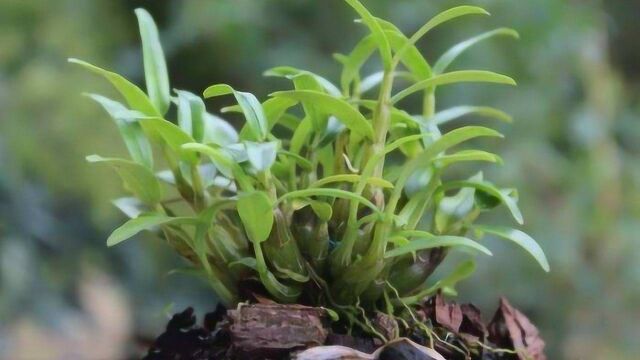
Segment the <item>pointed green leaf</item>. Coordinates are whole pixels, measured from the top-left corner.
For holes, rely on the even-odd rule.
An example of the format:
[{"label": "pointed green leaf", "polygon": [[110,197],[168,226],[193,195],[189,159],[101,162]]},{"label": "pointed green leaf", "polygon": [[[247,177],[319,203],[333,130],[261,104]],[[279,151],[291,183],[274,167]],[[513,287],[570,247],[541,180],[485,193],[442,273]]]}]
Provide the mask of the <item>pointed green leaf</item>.
[{"label": "pointed green leaf", "polygon": [[237,210],[248,236],[253,243],[258,244],[266,240],[269,236],[274,222],[273,207],[267,195],[262,192],[254,191],[256,192],[247,193],[240,195],[238,199]]},{"label": "pointed green leaf", "polygon": [[233,126],[220,117],[205,112],[204,117],[204,133],[202,142],[208,144],[213,144],[223,146],[234,144],[239,141],[238,133]]},{"label": "pointed green leaf", "polygon": [[370,208],[376,212],[380,211],[375,205],[365,198],[352,192],[336,189],[314,188],[309,189],[294,191],[285,194],[278,199],[277,204],[285,200],[290,199],[303,197],[304,198],[314,196],[322,196],[342,198],[353,200],[357,201]]},{"label": "pointed green leaf", "polygon": [[162,193],[160,184],[151,170],[142,165],[132,161],[115,158],[104,158],[97,155],[91,155],[86,158],[90,163],[105,163],[113,167],[120,176],[123,181],[126,188],[142,201],[150,205],[157,204],[162,198]]},{"label": "pointed green leaf", "polygon": [[275,141],[262,143],[249,142],[248,140],[245,144],[249,161],[254,168],[258,171],[264,171],[270,169],[275,161],[279,146],[279,142]]},{"label": "pointed green leaf", "polygon": [[132,237],[143,230],[149,230],[161,225],[178,224],[194,224],[198,221],[194,218],[184,217],[169,217],[165,215],[157,214],[150,214],[146,215],[142,215],[128,221],[112,232],[112,233],[107,240],[107,246],[114,246]]},{"label": "pointed green leaf", "polygon": [[150,169],[153,169],[153,157],[151,145],[145,135],[139,123],[132,121],[137,114],[132,114],[133,111],[129,110],[120,103],[99,95],[93,94],[88,94],[89,97],[100,104],[110,115],[116,124],[132,159],[136,162],[141,164]]},{"label": "pointed green leaf", "polygon": [[168,73],[165,59],[155,22],[149,13],[141,7],[135,10],[139,25],[139,29],[142,42],[145,76],[148,94],[151,101],[162,116],[167,112],[170,104],[170,93]]},{"label": "pointed green leaf", "polygon": [[437,165],[443,168],[459,162],[474,161],[483,161],[502,164],[502,159],[498,155],[488,152],[477,150],[464,150],[450,155],[446,155],[439,157],[436,161]]},{"label": "pointed green leaf", "polygon": [[120,75],[100,68],[87,62],[73,58],[68,59],[68,62],[78,64],[91,71],[102,76],[112,83],[112,84],[125,99],[131,109],[139,111],[148,116],[160,116],[160,114],[145,93],[138,87]]},{"label": "pointed green leaf", "polygon": [[[340,174],[326,177],[319,180],[310,185],[311,188],[315,188],[338,182],[342,182],[357,183],[361,180],[361,175],[355,174]],[[388,181],[381,178],[369,177],[365,180],[367,184],[383,188],[393,188],[393,184]]]},{"label": "pointed green leaf", "polygon": [[318,92],[301,90],[302,91],[282,91],[271,94],[274,97],[282,97],[291,98],[303,102],[309,102],[321,108],[327,113],[334,115],[348,128],[355,133],[370,139],[373,139],[373,128],[363,115],[347,102],[341,99],[333,97],[330,95]]},{"label": "pointed green leaf", "polygon": [[385,69],[390,69],[391,65],[391,59],[392,57],[390,44],[381,26],[363,5],[357,0],[345,0],[361,17],[364,24],[368,27],[379,50],[382,60]]},{"label": "pointed green leaf", "polygon": [[194,94],[187,91],[176,90],[178,97],[178,123],[180,128],[186,133],[190,135],[198,142],[203,142],[205,130],[205,118],[206,110],[205,105],[202,99]]},{"label": "pointed green leaf", "polygon": [[163,139],[168,144],[170,148],[178,154],[182,160],[192,164],[197,164],[199,160],[198,156],[191,152],[186,152],[180,147],[184,144],[196,142],[193,138],[176,125],[160,117],[145,117],[138,120],[147,133],[152,132],[156,134]]},{"label": "pointed green leaf", "polygon": [[493,254],[487,248],[472,240],[464,237],[456,236],[432,236],[430,237],[423,237],[412,240],[407,244],[393,249],[385,253],[385,259],[401,256],[422,250],[440,247],[467,247],[490,256]]},{"label": "pointed green leaf", "polygon": [[341,96],[341,92],[335,85],[325,78],[321,76],[311,72],[303,70],[288,66],[278,66],[270,69],[264,72],[264,76],[275,76],[284,77],[292,79],[300,75],[306,74],[311,76],[315,79],[317,83],[321,85],[324,90],[328,93],[334,96],[339,97]]},{"label": "pointed green leaf", "polygon": [[473,227],[476,230],[495,235],[514,242],[526,250],[540,265],[544,271],[549,272],[550,268],[548,261],[542,249],[535,240],[525,233],[519,230],[506,227],[498,226],[477,225]]},{"label": "pointed green leaf", "polygon": [[439,125],[449,122],[468,115],[477,115],[492,118],[506,122],[511,122],[513,117],[502,111],[491,107],[479,106],[457,106],[437,113],[427,121],[432,121]]},{"label": "pointed green leaf", "polygon": [[470,70],[464,70],[462,71],[456,71],[434,76],[428,79],[420,81],[399,92],[391,98],[391,103],[394,104],[408,96],[416,92],[429,88],[442,85],[466,82],[480,82],[501,84],[516,85],[516,82],[508,76],[488,71]]},{"label": "pointed green leaf", "polygon": [[415,45],[419,40],[431,30],[439,25],[462,16],[478,14],[481,15],[490,15],[487,11],[481,8],[473,6],[459,6],[444,11],[431,19],[411,36],[405,46],[396,52],[394,59],[398,59],[405,55],[403,54],[409,50],[411,46]]},{"label": "pointed green leaf", "polygon": [[507,207],[516,221],[520,224],[523,224],[523,218],[517,204],[516,200],[509,196],[508,191],[499,189],[489,182],[483,181],[476,181],[467,180],[463,181],[454,181],[443,183],[438,191],[445,191],[450,189],[470,187],[484,192],[497,199]]},{"label": "pointed green leaf", "polygon": [[435,74],[439,74],[445,71],[448,66],[459,56],[465,51],[474,45],[484,40],[489,39],[495,36],[509,36],[518,39],[519,37],[517,31],[507,28],[499,28],[473,37],[455,45],[439,58],[435,64],[433,70]]},{"label": "pointed green leaf", "polygon": [[204,97],[208,98],[226,95],[233,94],[238,104],[242,109],[243,113],[252,133],[257,140],[261,141],[265,139],[268,133],[268,125],[262,105],[253,94],[234,90],[231,86],[224,84],[219,84],[208,87],[204,92]]}]

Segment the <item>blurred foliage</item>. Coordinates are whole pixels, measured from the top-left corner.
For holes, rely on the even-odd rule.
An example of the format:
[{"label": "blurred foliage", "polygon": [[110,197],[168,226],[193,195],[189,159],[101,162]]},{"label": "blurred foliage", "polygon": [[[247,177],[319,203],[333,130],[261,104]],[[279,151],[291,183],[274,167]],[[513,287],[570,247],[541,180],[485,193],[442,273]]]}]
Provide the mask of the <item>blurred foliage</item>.
[{"label": "blurred foliage", "polygon": [[[121,217],[107,202],[119,192],[120,183],[106,171],[97,172],[83,161],[86,153],[121,155],[124,149],[111,122],[98,107],[78,95],[83,89],[111,94],[107,85],[65,63],[68,56],[78,57],[114,70],[142,84],[142,67],[133,8],[144,5],[159,23],[174,87],[200,90],[213,83],[228,83],[264,98],[276,80],[259,78],[263,70],[282,63],[337,77],[339,67],[329,59],[332,52],[346,52],[366,30],[352,23],[353,15],[341,1],[284,0],[148,1],[3,0],[0,6],[0,313],[0,353],[20,354],[17,343],[5,343],[21,319],[33,319],[39,326],[69,332],[70,320],[89,313],[82,302],[82,282],[95,268],[110,275],[126,293],[138,334],[157,334],[164,320],[160,315],[166,303],[194,304],[204,310],[214,307],[210,292],[195,280],[164,274],[180,262],[158,241],[132,242],[108,251],[103,243],[107,233]],[[640,119],[640,56],[636,43],[640,30],[637,18],[640,8],[636,1],[556,0],[520,1],[468,0],[491,11],[495,19],[458,21],[454,33],[444,26],[419,44],[431,60],[452,44],[497,22],[519,30],[520,42],[492,41],[470,52],[455,67],[461,69],[472,65],[515,75],[520,85],[515,89],[457,86],[442,90],[442,108],[458,103],[488,103],[514,114],[515,124],[501,128],[508,138],[488,149],[504,156],[507,166],[491,171],[493,180],[518,185],[528,233],[535,236],[549,256],[553,271],[546,276],[515,248],[497,241],[490,245],[497,259],[481,261],[478,272],[461,290],[461,299],[481,304],[487,317],[502,293],[532,316],[549,343],[549,358],[631,358],[640,351],[636,337],[640,330],[640,270],[640,251],[633,240],[640,231]],[[368,0],[372,12],[390,19],[408,33],[437,11],[461,3],[453,0]]]}]

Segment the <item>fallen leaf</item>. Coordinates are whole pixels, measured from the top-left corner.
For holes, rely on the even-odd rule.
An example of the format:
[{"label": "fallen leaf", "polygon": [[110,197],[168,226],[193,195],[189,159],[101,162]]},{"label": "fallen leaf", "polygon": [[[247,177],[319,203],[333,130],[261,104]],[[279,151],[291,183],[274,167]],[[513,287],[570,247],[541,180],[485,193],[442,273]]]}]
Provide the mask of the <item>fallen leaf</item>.
[{"label": "fallen leaf", "polygon": [[538,330],[523,313],[512,307],[510,303],[503,297],[500,301],[500,305],[495,315],[488,328],[489,332],[489,340],[498,346],[504,348],[514,348],[518,353],[519,360],[547,360],[544,351],[545,344],[540,336]]}]

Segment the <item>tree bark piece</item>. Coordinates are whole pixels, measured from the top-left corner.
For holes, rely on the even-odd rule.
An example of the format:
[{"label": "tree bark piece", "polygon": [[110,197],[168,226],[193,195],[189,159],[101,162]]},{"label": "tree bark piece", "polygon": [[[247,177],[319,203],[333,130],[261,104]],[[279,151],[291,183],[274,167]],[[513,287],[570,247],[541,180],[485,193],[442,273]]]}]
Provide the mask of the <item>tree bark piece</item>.
[{"label": "tree bark piece", "polygon": [[234,310],[227,311],[231,321],[230,331],[234,352],[243,359],[261,359],[280,356],[297,349],[303,349],[324,344],[328,335],[326,311],[321,308],[316,308],[296,305],[264,304],[243,305]]},{"label": "tree bark piece", "polygon": [[537,360],[547,360],[544,351],[545,344],[540,336],[538,330],[529,320],[526,316],[516,309],[503,297],[500,301],[500,306],[489,326],[489,340],[501,347],[508,348],[514,348],[518,353],[518,358],[522,360],[530,359]]}]

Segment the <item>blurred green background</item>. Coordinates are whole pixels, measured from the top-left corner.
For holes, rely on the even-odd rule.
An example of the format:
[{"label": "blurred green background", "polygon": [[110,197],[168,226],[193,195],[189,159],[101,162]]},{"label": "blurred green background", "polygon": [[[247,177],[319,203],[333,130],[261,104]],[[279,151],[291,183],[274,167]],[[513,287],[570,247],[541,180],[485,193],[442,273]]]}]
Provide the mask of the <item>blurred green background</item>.
[{"label": "blurred green background", "polygon": [[[85,154],[124,155],[125,149],[112,123],[99,107],[79,95],[85,91],[116,95],[103,80],[67,64],[66,57],[77,57],[116,71],[142,85],[143,77],[137,25],[132,9],[145,6],[157,20],[169,65],[172,87],[200,92],[209,84],[224,82],[256,93],[262,99],[282,82],[261,77],[262,71],[275,65],[292,65],[337,78],[339,69],[331,53],[349,51],[366,30],[353,22],[355,16],[340,0],[193,0],[177,1],[90,0],[1,0],[0,5],[0,320],[0,359],[118,359],[138,354],[141,342],[158,334],[166,322],[166,313],[194,304],[201,313],[214,308],[215,300],[210,290],[196,279],[166,273],[181,261],[159,240],[147,235],[108,250],[104,244],[108,233],[124,219],[108,201],[122,193],[118,178],[107,170],[89,166],[84,160]],[[460,301],[479,303],[488,321],[502,294],[531,316],[544,334],[550,359],[634,359],[640,352],[640,249],[636,240],[640,230],[640,45],[639,0],[431,0],[364,0],[375,14],[393,21],[408,34],[441,9],[467,3],[486,7],[494,16],[464,18],[437,29],[419,44],[429,60],[435,58],[451,45],[481,31],[507,25],[520,31],[521,41],[495,39],[471,50],[455,67],[486,69],[513,75],[521,85],[515,89],[470,85],[441,89],[440,109],[456,104],[485,104],[505,109],[517,119],[514,124],[500,127],[508,139],[489,146],[504,157],[506,165],[484,170],[500,185],[518,186],[527,231],[539,241],[551,261],[552,273],[544,274],[522,251],[502,242],[489,243],[495,257],[479,259],[479,271],[461,287]]]}]

